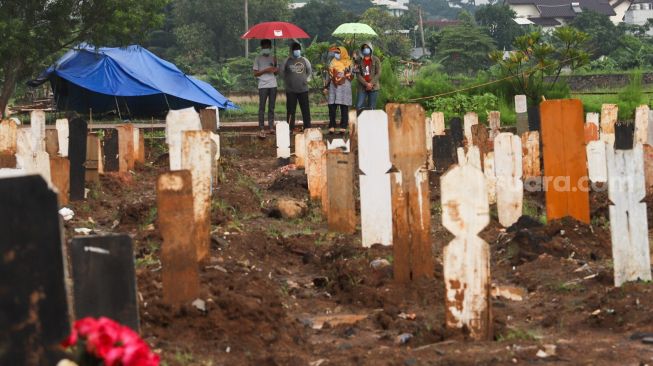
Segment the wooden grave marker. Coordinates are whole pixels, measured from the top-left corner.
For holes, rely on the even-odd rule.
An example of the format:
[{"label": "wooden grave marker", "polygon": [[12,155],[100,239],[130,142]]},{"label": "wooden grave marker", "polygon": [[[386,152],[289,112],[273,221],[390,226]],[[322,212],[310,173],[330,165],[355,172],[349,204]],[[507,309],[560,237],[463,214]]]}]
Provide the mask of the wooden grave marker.
[{"label": "wooden grave marker", "polygon": [[642,105],[636,108],[635,117],[634,142],[642,144],[650,144],[653,142],[649,140],[649,116],[650,110],[648,105]]},{"label": "wooden grave marker", "polygon": [[12,120],[2,120],[0,123],[0,153],[8,153],[12,154],[16,154],[17,134],[18,125]]},{"label": "wooden grave marker", "polygon": [[[564,100],[551,100],[540,103],[542,126],[542,141],[544,164],[544,186],[546,194],[547,220],[553,220],[569,216],[585,223],[590,223],[588,176],[586,151],[584,140],[583,106],[580,100],[572,99]],[[608,119],[601,117],[602,123]]]},{"label": "wooden grave marker", "polygon": [[510,133],[501,133],[494,139],[494,149],[495,171],[497,179],[496,188],[498,218],[501,225],[507,227],[513,225],[522,215],[523,200],[522,161],[522,146],[520,137]]},{"label": "wooden grave marker", "polygon": [[350,145],[351,147],[351,138],[350,140],[346,140],[343,138],[335,138],[331,140],[327,139],[326,144],[327,142],[327,150],[333,150],[338,149],[348,153],[351,152]]},{"label": "wooden grave marker", "polygon": [[118,156],[119,160],[119,172],[127,172],[134,169],[135,164],[134,155],[134,126],[131,124],[123,124],[116,127],[118,134],[118,138],[119,152]]},{"label": "wooden grave marker", "polygon": [[523,162],[522,160],[523,173],[522,178],[527,179],[537,178],[541,177],[540,148],[540,135],[539,131],[530,131],[522,134]]},{"label": "wooden grave marker", "polygon": [[609,207],[615,287],[620,287],[624,282],[641,280],[648,281],[652,280],[646,203],[642,202],[646,195],[645,188],[643,149],[641,144],[637,144],[632,150],[616,150],[606,143],[606,151],[609,181],[608,186],[609,198],[612,203]]},{"label": "wooden grave marker", "polygon": [[81,118],[77,118],[70,121],[69,128],[69,145],[68,152],[70,163],[70,201],[85,200],[85,169],[88,131],[87,122]]},{"label": "wooden grave marker", "polygon": [[490,143],[490,139],[489,132],[486,126],[482,124],[477,124],[472,126],[472,144],[478,147],[480,155],[481,161],[481,167],[484,160],[484,156],[490,151],[492,151],[493,147]]},{"label": "wooden grave marker", "polygon": [[445,135],[445,117],[443,112],[433,112],[431,116],[431,120],[432,130],[433,136],[441,136]]},{"label": "wooden grave marker", "polygon": [[74,295],[74,306],[75,318],[80,319],[86,317],[107,317],[131,328],[135,331],[139,331],[139,320],[133,246],[131,238],[127,234],[117,235],[76,237],[71,240],[71,261]]},{"label": "wooden grave marker", "polygon": [[[310,174],[310,168],[308,162],[309,145],[311,141],[323,141],[323,136],[321,130],[318,128],[309,128],[304,130],[304,146],[305,150],[304,154],[305,160],[305,172],[307,175]],[[326,143],[325,148],[326,150]]]},{"label": "wooden grave marker", "polygon": [[201,109],[199,113],[200,120],[203,131],[204,130],[210,131],[216,133],[218,124],[217,121],[217,110],[213,109]]},{"label": "wooden grave marker", "polygon": [[161,259],[163,290],[163,302],[172,306],[178,306],[185,303],[190,303],[199,296],[199,278],[197,260],[197,251],[194,240],[194,227],[195,223],[193,205],[192,177],[189,170],[164,173],[159,176],[157,182],[158,225],[163,241],[161,248]]},{"label": "wooden grave marker", "polygon": [[58,210],[56,194],[50,190],[42,177],[34,175],[11,178],[0,179],[0,232],[0,295],[0,346],[0,365],[56,365],[62,358],[60,343],[69,333],[69,310],[64,277],[66,257],[62,255],[62,232]]},{"label": "wooden grave marker", "polygon": [[462,122],[460,118],[455,117],[450,120],[450,132],[452,140],[454,152],[459,147],[464,147],[464,132]]},{"label": "wooden grave marker", "polygon": [[212,153],[212,171],[211,175],[212,179],[211,188],[211,193],[217,186],[219,178],[220,154],[220,135],[215,133],[211,133],[210,137],[212,141],[212,147],[211,145]]},{"label": "wooden grave marker", "polygon": [[391,177],[392,207],[393,213],[393,233],[394,277],[397,282],[403,283],[423,278],[432,278],[434,273],[434,265],[430,237],[430,229],[431,223],[428,172],[425,165],[425,158],[426,150],[423,124],[425,119],[422,107],[418,104],[397,104],[391,103],[386,105],[386,110],[389,120],[388,128],[390,145],[390,160],[394,168]]},{"label": "wooden grave marker", "polygon": [[496,196],[497,192],[497,180],[495,167],[495,163],[494,152],[488,152],[485,156],[483,167],[483,171],[485,178],[488,195],[488,200],[489,204],[497,204],[497,198]]},{"label": "wooden grave marker", "polygon": [[59,156],[59,152],[60,148],[59,149],[58,135],[56,130],[49,129],[45,131],[45,150],[50,157],[55,157]]},{"label": "wooden grave marker", "polygon": [[449,169],[449,167],[455,163],[454,157],[455,155],[452,138],[451,139],[451,135],[443,135],[439,136],[437,135],[433,137],[433,158],[435,166],[436,171],[443,172]]},{"label": "wooden grave marker", "polygon": [[644,164],[644,171],[646,188],[646,195],[650,195],[653,194],[653,145],[643,144]]},{"label": "wooden grave marker", "polygon": [[319,140],[312,140],[308,141],[306,159],[306,168],[308,187],[310,199],[316,201],[321,200],[323,191],[326,187],[326,171],[324,171],[325,166],[324,165],[323,156],[326,152],[326,145],[321,139]]},{"label": "wooden grave marker", "polygon": [[452,168],[441,179],[442,225],[456,237],[444,248],[443,259],[443,271],[445,286],[445,318],[447,328],[469,333],[470,338],[476,340],[491,340],[493,335],[490,296],[491,283],[490,278],[490,256],[489,245],[477,235],[489,224],[489,210],[487,186],[483,172],[469,164]]},{"label": "wooden grave marker", "polygon": [[604,183],[608,181],[606,159],[606,142],[598,140],[594,140],[589,142],[586,147],[588,173],[588,177],[591,182],[599,182]]},{"label": "wooden grave marker", "polygon": [[136,162],[143,164],[145,163],[146,159],[146,151],[145,146],[144,131],[139,129],[138,149],[138,153],[136,157]]},{"label": "wooden grave marker", "polygon": [[519,137],[524,133],[529,131],[529,122],[527,104],[527,99],[526,95],[515,95],[515,100],[516,122],[516,132]]},{"label": "wooden grave marker", "polygon": [[[141,135],[143,135],[144,131],[143,132],[140,128],[134,127],[133,128],[133,146],[134,150],[133,155],[134,166],[136,162],[137,163],[144,163],[144,152],[140,152],[144,147],[145,146],[141,146]],[[141,161],[141,157],[142,155],[143,159]]]},{"label": "wooden grave marker", "polygon": [[116,129],[107,129],[104,131],[104,135],[102,143],[102,148],[104,155],[104,171],[109,172],[118,172],[119,168],[118,153],[119,155],[118,132]]},{"label": "wooden grave marker", "polygon": [[588,145],[590,141],[594,141],[599,140],[599,113],[586,113],[586,121],[584,127],[584,131],[585,141]]},{"label": "wooden grave marker", "polygon": [[295,165],[299,168],[305,168],[305,158],[306,150],[304,134],[300,133],[295,135],[295,143],[294,147],[295,157]]},{"label": "wooden grave marker", "polygon": [[426,165],[428,170],[434,170],[435,168],[433,158],[433,136],[432,123],[430,117],[426,117],[425,124],[425,133],[426,141],[425,141],[427,153],[426,159]]},{"label": "wooden grave marker", "polygon": [[469,112],[464,115],[464,133],[466,141],[466,146],[472,145],[473,141],[472,126],[476,125],[479,123],[478,119],[478,115],[474,112]]},{"label": "wooden grave marker", "polygon": [[631,123],[618,123],[613,127],[615,127],[614,142],[614,149],[627,150],[632,149],[634,145],[634,128],[635,126]]},{"label": "wooden grave marker", "polygon": [[[25,174],[40,174],[51,186],[51,176],[49,155],[43,150],[33,150],[35,141],[33,138],[32,129],[28,128],[20,128],[17,132],[17,149],[15,157],[16,157],[16,168],[23,170]],[[44,147],[44,145],[38,144],[38,148]]]},{"label": "wooden grave marker", "polygon": [[67,119],[57,119],[55,123],[55,127],[57,132],[59,144],[59,155],[63,157],[68,157],[69,139],[69,123]]},{"label": "wooden grave marker", "polygon": [[31,140],[32,151],[46,151],[45,137],[45,132],[46,118],[45,111],[41,110],[33,110],[30,114],[30,118]]},{"label": "wooden grave marker", "polygon": [[358,153],[358,116],[357,110],[353,109],[349,111],[349,152],[354,154],[355,160]]},{"label": "wooden grave marker", "polygon": [[355,162],[354,155],[343,151],[339,149],[334,150],[327,150],[326,155],[327,164],[326,171],[327,176],[328,216],[328,227],[329,231],[349,234],[353,234],[356,230],[357,223],[355,210],[354,187],[354,168]]},{"label": "wooden grave marker", "polygon": [[57,189],[59,204],[62,206],[67,205],[69,201],[70,179],[70,161],[66,158],[54,155],[54,157],[50,156],[50,165],[52,185]]},{"label": "wooden grave marker", "polygon": [[461,147],[457,149],[458,159],[458,165],[472,165],[478,169],[482,169],[482,160],[479,147],[471,145],[465,153],[465,149]]},{"label": "wooden grave marker", "polygon": [[492,142],[496,136],[500,133],[501,123],[500,121],[501,115],[499,111],[490,111],[488,115],[489,137],[489,138]]},{"label": "wooden grave marker", "polygon": [[358,123],[358,157],[360,173],[359,177],[362,243],[363,247],[370,247],[374,244],[391,245],[393,241],[392,208],[392,203],[389,171],[392,167],[389,154],[388,117],[383,110],[368,110],[361,114]]},{"label": "wooden grave marker", "polygon": [[197,251],[197,257],[198,261],[203,261],[208,258],[210,246],[210,233],[211,227],[210,223],[211,201],[211,176],[213,161],[211,131],[195,130],[193,131],[184,131],[182,139],[182,168],[191,172],[192,181],[193,203],[195,223],[195,239]]},{"label": "wooden grave marker", "polygon": [[202,128],[200,117],[193,107],[188,108],[179,110],[170,110],[166,117],[166,142],[169,147],[169,162],[170,170],[173,171],[182,169],[182,150],[183,131],[188,131],[201,130]]},{"label": "wooden grave marker", "polygon": [[87,136],[86,152],[85,173],[85,181],[97,183],[99,182],[99,165],[101,154],[99,150],[100,148],[100,143],[99,136],[95,133],[88,133]]},{"label": "wooden grave marker", "polygon": [[290,149],[290,131],[288,123],[284,121],[277,121],[276,124],[276,135],[277,157],[279,161],[280,165],[288,165],[290,161],[291,150]]},{"label": "wooden grave marker", "polygon": [[615,140],[615,124],[617,123],[618,113],[618,106],[615,104],[603,104],[602,106],[600,118],[600,139],[609,143],[609,144],[613,144]]}]

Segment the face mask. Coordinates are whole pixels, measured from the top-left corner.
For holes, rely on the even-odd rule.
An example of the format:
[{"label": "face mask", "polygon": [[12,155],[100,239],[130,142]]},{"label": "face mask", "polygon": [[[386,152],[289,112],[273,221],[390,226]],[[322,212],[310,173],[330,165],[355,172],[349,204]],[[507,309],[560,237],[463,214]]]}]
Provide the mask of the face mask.
[{"label": "face mask", "polygon": [[363,49],[363,53],[366,57],[367,56],[371,54],[371,49],[367,47]]},{"label": "face mask", "polygon": [[295,58],[299,58],[301,55],[301,50],[293,50],[293,55]]},{"label": "face mask", "polygon": [[269,49],[262,49],[261,52],[262,55],[266,56],[271,54],[271,50]]},{"label": "face mask", "polygon": [[336,60],[340,60],[341,58],[341,54],[337,53],[336,54],[335,52],[334,57]]}]

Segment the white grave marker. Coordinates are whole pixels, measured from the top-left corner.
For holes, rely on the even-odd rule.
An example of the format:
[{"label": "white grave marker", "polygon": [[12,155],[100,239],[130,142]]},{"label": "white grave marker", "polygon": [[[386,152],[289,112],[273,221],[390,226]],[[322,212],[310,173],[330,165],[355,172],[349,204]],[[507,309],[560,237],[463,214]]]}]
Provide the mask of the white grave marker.
[{"label": "white grave marker", "polygon": [[484,166],[483,164],[484,173],[488,195],[488,200],[489,204],[496,204],[496,192],[497,180],[495,168],[494,152],[487,152],[484,158]]},{"label": "white grave marker", "polygon": [[588,176],[591,182],[600,182],[604,183],[608,181],[606,157],[606,142],[598,140],[594,141],[590,141],[587,145],[586,148],[588,164]]},{"label": "white grave marker", "polygon": [[458,165],[462,166],[463,165],[471,165],[477,168],[477,169],[481,169],[481,159],[479,147],[474,145],[470,145],[467,150],[466,154],[464,148],[461,147],[457,149],[458,159]]},{"label": "white grave marker", "polygon": [[648,105],[642,105],[636,108],[635,120],[634,143],[647,144],[652,145],[652,141],[649,140],[649,115],[650,111]]},{"label": "white grave marker", "polygon": [[617,121],[618,113],[618,106],[615,104],[603,104],[602,106],[600,120],[600,139],[612,145],[614,144],[615,138],[615,125]]},{"label": "white grave marker", "polygon": [[31,136],[31,140],[32,152],[41,151],[45,152],[45,130],[46,118],[44,110],[33,110],[30,116]]},{"label": "white grave marker", "polygon": [[609,207],[615,287],[620,287],[624,282],[640,280],[648,281],[652,280],[646,203],[642,202],[646,194],[644,172],[643,149],[641,144],[636,144],[632,150],[616,150],[610,145],[606,143],[606,151],[609,181],[609,199],[614,204]]},{"label": "white grave marker", "polygon": [[290,132],[288,123],[284,121],[276,121],[276,134],[277,154],[277,158],[284,159],[289,159],[291,154],[290,145]]},{"label": "white grave marker", "polygon": [[57,132],[59,144],[59,155],[63,157],[68,157],[69,137],[69,123],[67,119],[57,119],[55,125]]},{"label": "white grave marker", "polygon": [[182,134],[183,131],[200,130],[202,129],[200,118],[198,114],[193,107],[180,110],[170,110],[167,115],[166,120],[166,142],[169,146],[169,151],[170,171],[181,170],[181,164]]},{"label": "white grave marker", "polygon": [[295,165],[299,168],[305,168],[305,159],[306,153],[305,138],[303,133],[295,134]]},{"label": "white grave marker", "polygon": [[471,146],[473,142],[472,126],[478,124],[478,115],[474,112],[469,112],[464,115],[464,131],[465,137],[467,141],[467,146]]},{"label": "white grave marker", "polygon": [[431,116],[431,121],[433,136],[440,136],[445,135],[445,120],[444,113],[442,112],[433,112]]},{"label": "white grave marker", "polygon": [[516,113],[527,113],[527,99],[526,95],[515,95],[515,109]]},{"label": "white grave marker", "polygon": [[522,166],[522,152],[521,139],[517,136],[510,133],[500,133],[494,140],[495,171],[497,178],[497,209],[499,220],[502,226],[508,227],[515,223],[522,216],[523,195]]},{"label": "white grave marker", "polygon": [[488,115],[489,134],[489,138],[492,142],[496,136],[500,133],[501,124],[500,120],[501,116],[499,111],[490,111]]},{"label": "white grave marker", "polygon": [[350,151],[350,140],[345,140],[341,138],[337,138],[330,141],[327,140],[327,150],[330,150],[341,149],[345,152],[349,153]]}]

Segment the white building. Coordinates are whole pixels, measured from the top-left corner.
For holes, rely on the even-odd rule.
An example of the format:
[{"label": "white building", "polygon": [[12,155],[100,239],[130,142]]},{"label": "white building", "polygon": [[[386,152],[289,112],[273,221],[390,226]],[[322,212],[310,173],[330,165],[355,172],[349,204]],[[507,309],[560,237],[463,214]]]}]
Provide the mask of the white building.
[{"label": "white building", "polygon": [[509,5],[512,10],[516,12],[516,17],[515,21],[520,24],[531,24],[528,22],[539,25],[546,29],[554,28],[566,24],[585,11],[593,11],[610,17],[611,21],[615,24],[623,22],[627,11],[633,2],[632,0],[504,0],[504,4]]},{"label": "white building", "polygon": [[302,7],[306,6],[307,2],[293,2],[289,3],[288,8],[291,10],[296,10],[294,9],[304,8]]},{"label": "white building", "polygon": [[388,12],[394,16],[398,17],[402,15],[408,11],[409,0],[372,0],[372,3],[377,6],[382,6],[386,8]]},{"label": "white building", "polygon": [[[637,25],[642,26],[646,24],[649,19],[653,19],[653,1],[643,1],[635,1],[626,12],[625,15],[624,22],[628,24]],[[653,35],[653,28],[646,33],[649,35]]]}]

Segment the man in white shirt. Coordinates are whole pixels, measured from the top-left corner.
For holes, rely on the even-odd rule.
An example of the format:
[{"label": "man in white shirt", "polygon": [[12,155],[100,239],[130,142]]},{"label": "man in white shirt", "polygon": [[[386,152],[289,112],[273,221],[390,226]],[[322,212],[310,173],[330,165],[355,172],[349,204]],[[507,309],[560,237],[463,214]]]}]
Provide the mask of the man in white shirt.
[{"label": "man in white shirt", "polygon": [[278,70],[275,57],[271,55],[271,49],[272,43],[269,39],[265,39],[260,42],[261,48],[260,54],[255,58],[253,66],[254,75],[258,80],[259,102],[259,109],[258,113],[259,125],[262,135],[265,131],[265,109],[266,103],[269,97],[268,112],[268,131],[273,134],[274,118],[274,114],[277,91],[277,83],[276,74]]}]

